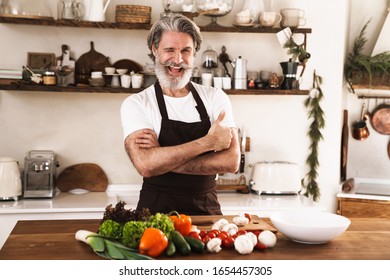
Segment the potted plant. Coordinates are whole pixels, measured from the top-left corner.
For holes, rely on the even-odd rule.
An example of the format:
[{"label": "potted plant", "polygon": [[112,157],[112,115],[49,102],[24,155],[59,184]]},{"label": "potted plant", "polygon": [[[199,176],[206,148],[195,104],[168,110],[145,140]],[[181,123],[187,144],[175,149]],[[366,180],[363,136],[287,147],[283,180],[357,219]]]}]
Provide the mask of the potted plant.
[{"label": "potted plant", "polygon": [[363,27],[354,42],[352,51],[349,53],[345,67],[345,77],[350,87],[352,92],[354,92],[353,84],[359,84],[367,86],[368,88],[377,85],[390,87],[390,52],[383,52],[373,56],[363,54],[362,52],[367,41],[365,34],[366,29],[370,21],[368,21]]}]

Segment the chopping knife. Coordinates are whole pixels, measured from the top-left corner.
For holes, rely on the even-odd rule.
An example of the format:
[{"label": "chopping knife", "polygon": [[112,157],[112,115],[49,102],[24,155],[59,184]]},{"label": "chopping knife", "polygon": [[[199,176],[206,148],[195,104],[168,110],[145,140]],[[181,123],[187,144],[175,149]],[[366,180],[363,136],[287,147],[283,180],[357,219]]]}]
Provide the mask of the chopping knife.
[{"label": "chopping knife", "polygon": [[246,133],[244,127],[241,130],[241,148],[240,146],[241,154],[240,166],[239,171],[240,173],[244,173],[245,165],[245,157],[246,139]]}]

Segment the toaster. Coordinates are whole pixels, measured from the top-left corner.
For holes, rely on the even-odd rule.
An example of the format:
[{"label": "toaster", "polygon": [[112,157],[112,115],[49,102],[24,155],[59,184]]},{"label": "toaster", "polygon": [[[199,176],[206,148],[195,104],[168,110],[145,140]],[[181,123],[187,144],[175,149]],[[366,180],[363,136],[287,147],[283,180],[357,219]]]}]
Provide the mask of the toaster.
[{"label": "toaster", "polygon": [[278,161],[268,162],[264,161],[262,162],[258,162],[253,165],[253,172],[251,180],[249,181],[249,185],[252,191],[257,194],[298,194],[301,189],[301,184],[300,171],[298,165],[295,163],[290,162]]}]

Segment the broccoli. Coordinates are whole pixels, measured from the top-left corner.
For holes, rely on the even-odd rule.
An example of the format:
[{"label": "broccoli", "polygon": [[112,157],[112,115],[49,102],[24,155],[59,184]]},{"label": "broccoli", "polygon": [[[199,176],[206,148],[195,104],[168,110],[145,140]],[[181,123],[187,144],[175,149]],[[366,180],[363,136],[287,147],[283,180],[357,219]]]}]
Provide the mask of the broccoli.
[{"label": "broccoli", "polygon": [[140,241],[141,238],[144,231],[147,227],[145,222],[143,221],[129,221],[124,224],[122,231],[122,236],[121,240],[123,244],[129,247],[134,249],[138,248]]},{"label": "broccoli", "polygon": [[121,223],[111,220],[106,220],[102,222],[99,227],[98,232],[101,235],[110,238],[120,239],[122,236],[122,230],[123,226]]}]

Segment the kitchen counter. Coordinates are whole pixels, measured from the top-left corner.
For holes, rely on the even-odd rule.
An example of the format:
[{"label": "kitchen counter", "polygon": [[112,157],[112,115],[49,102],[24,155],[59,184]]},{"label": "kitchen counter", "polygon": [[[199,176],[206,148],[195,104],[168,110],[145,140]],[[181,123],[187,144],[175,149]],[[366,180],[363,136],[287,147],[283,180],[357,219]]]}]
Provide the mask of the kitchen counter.
[{"label": "kitchen counter", "polygon": [[[135,208],[137,203],[140,186],[136,185],[109,185],[106,192],[89,192],[80,194],[64,193],[58,192],[53,199],[23,199],[16,202],[12,201],[0,202],[0,223],[2,226],[0,229],[0,249],[18,220],[88,219],[101,219],[106,206],[110,204],[114,205],[120,200],[125,201],[128,208]],[[278,211],[303,209],[319,211],[324,209],[319,208],[318,204],[313,202],[305,196],[297,195],[271,196],[269,195],[243,194],[235,192],[219,192],[218,195],[221,205],[223,213],[227,215],[235,215],[245,211],[260,217],[268,217],[273,212]]]},{"label": "kitchen counter", "polygon": [[[176,254],[172,259],[190,260],[195,259],[202,260],[231,259],[243,260],[247,259],[278,260],[335,260],[339,259],[348,260],[390,260],[390,219],[380,218],[353,218],[347,231],[337,238],[325,244],[304,244],[293,242],[277,231],[277,243],[273,249],[257,250],[247,255],[240,255],[234,250],[224,249],[216,254],[205,253],[201,254],[192,253],[187,256]],[[96,260],[103,259],[94,254],[91,248],[86,244],[75,239],[75,233],[81,229],[96,231],[100,220],[55,220],[53,221],[19,221],[0,252],[0,260],[28,260],[32,259],[47,260]],[[272,226],[268,218],[263,220]],[[158,258],[165,259],[164,254]]]}]

